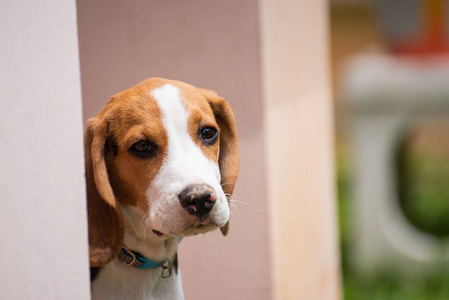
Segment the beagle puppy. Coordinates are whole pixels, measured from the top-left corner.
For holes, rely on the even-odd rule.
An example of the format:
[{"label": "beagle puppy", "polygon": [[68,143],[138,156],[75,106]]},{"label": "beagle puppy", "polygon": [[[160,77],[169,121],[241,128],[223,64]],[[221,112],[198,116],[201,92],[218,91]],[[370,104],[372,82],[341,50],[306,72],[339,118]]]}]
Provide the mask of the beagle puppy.
[{"label": "beagle puppy", "polygon": [[177,246],[183,237],[207,232],[219,228],[225,236],[229,228],[229,205],[238,174],[238,147],[236,126],[232,110],[225,100],[212,91],[197,88],[182,82],[156,78],[150,78],[127,90],[113,96],[97,116],[88,120],[85,137],[86,174],[88,201],[89,236],[89,250],[93,299],[184,299],[177,263]]}]

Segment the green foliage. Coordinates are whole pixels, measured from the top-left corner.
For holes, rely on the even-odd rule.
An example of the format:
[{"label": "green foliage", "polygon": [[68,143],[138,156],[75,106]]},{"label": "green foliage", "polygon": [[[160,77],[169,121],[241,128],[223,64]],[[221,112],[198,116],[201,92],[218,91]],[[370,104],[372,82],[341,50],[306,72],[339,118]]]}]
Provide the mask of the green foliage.
[{"label": "green foliage", "polygon": [[381,272],[369,281],[363,281],[350,270],[344,270],[344,276],[343,280],[344,290],[344,299],[347,300],[445,300],[449,299],[449,266],[445,265],[428,274],[420,276],[416,276],[411,278],[403,278],[392,270],[388,270]]},{"label": "green foliage", "polygon": [[400,205],[406,217],[415,227],[426,232],[431,233],[439,237],[444,237],[449,235],[449,159],[442,156],[429,153],[401,150],[397,158],[398,164],[398,181],[400,184],[399,196],[400,194]]},{"label": "green foliage", "polygon": [[[342,259],[344,300],[449,300],[449,264],[443,264],[428,273],[404,277],[393,269],[380,271],[369,279],[362,278],[356,274],[355,270],[351,267],[349,250],[351,241],[352,220],[350,211],[351,205],[348,192],[349,188],[348,165],[344,160],[342,155],[338,152],[337,165],[337,178],[339,219]],[[407,218],[417,227],[435,234],[441,237],[449,234],[449,163],[442,158],[438,157],[413,155],[401,153],[408,156],[402,157],[401,176],[402,192],[407,193],[406,200],[401,203]]]}]

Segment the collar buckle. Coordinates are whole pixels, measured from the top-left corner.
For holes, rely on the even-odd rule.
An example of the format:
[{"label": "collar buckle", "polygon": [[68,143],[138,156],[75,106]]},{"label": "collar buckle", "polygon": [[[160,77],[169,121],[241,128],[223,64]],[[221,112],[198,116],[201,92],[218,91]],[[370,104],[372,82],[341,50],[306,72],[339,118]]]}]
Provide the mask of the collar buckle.
[{"label": "collar buckle", "polygon": [[160,265],[162,269],[161,276],[163,278],[169,278],[172,274],[172,263],[170,259],[163,262],[162,261]]},{"label": "collar buckle", "polygon": [[122,246],[123,250],[125,250],[127,254],[128,255],[132,257],[132,260],[129,262],[124,262],[123,261],[124,265],[128,266],[132,266],[135,262],[137,258],[136,259],[136,255],[133,252],[129,250],[124,246]]}]

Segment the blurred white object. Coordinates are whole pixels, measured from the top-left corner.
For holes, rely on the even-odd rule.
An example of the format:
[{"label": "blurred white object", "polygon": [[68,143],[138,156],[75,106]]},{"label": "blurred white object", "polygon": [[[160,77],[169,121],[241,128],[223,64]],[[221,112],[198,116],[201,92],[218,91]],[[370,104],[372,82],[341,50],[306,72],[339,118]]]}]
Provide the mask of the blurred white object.
[{"label": "blurred white object", "polygon": [[[417,230],[405,218],[399,206],[397,196],[394,158],[397,145],[410,127],[422,117],[449,114],[449,56],[422,60],[381,55],[364,55],[355,58],[349,63],[344,81],[344,90],[352,111],[352,121],[351,126],[354,150],[354,171],[353,175],[355,231],[354,236],[353,261],[357,269],[367,274],[378,269],[399,265],[406,266],[405,271],[426,267],[441,260],[449,258],[449,247],[444,247],[435,237]],[[443,247],[448,250],[442,252]]]}]

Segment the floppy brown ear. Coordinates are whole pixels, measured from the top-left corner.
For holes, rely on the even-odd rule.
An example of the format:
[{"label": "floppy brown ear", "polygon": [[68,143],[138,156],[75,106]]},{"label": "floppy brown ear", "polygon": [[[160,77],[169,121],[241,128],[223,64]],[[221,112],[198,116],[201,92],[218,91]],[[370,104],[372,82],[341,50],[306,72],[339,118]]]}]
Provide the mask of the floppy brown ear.
[{"label": "floppy brown ear", "polygon": [[105,159],[105,145],[108,133],[108,123],[101,119],[97,118],[93,118],[88,120],[87,128],[85,134],[85,147],[86,177],[88,205],[89,235],[89,244],[90,266],[101,266],[106,264],[113,260],[117,255],[121,248],[124,236],[124,225],[120,209],[116,201],[109,181]]},{"label": "floppy brown ear", "polygon": [[[201,89],[202,94],[205,96],[214,113],[217,122],[220,129],[220,141],[219,164],[221,179],[221,185],[227,197],[228,202],[230,203],[232,194],[237,180],[239,166],[238,165],[239,160],[238,147],[238,135],[234,115],[228,103],[222,98],[212,91]],[[227,235],[229,228],[229,220],[226,225],[220,228],[223,235]]]}]

